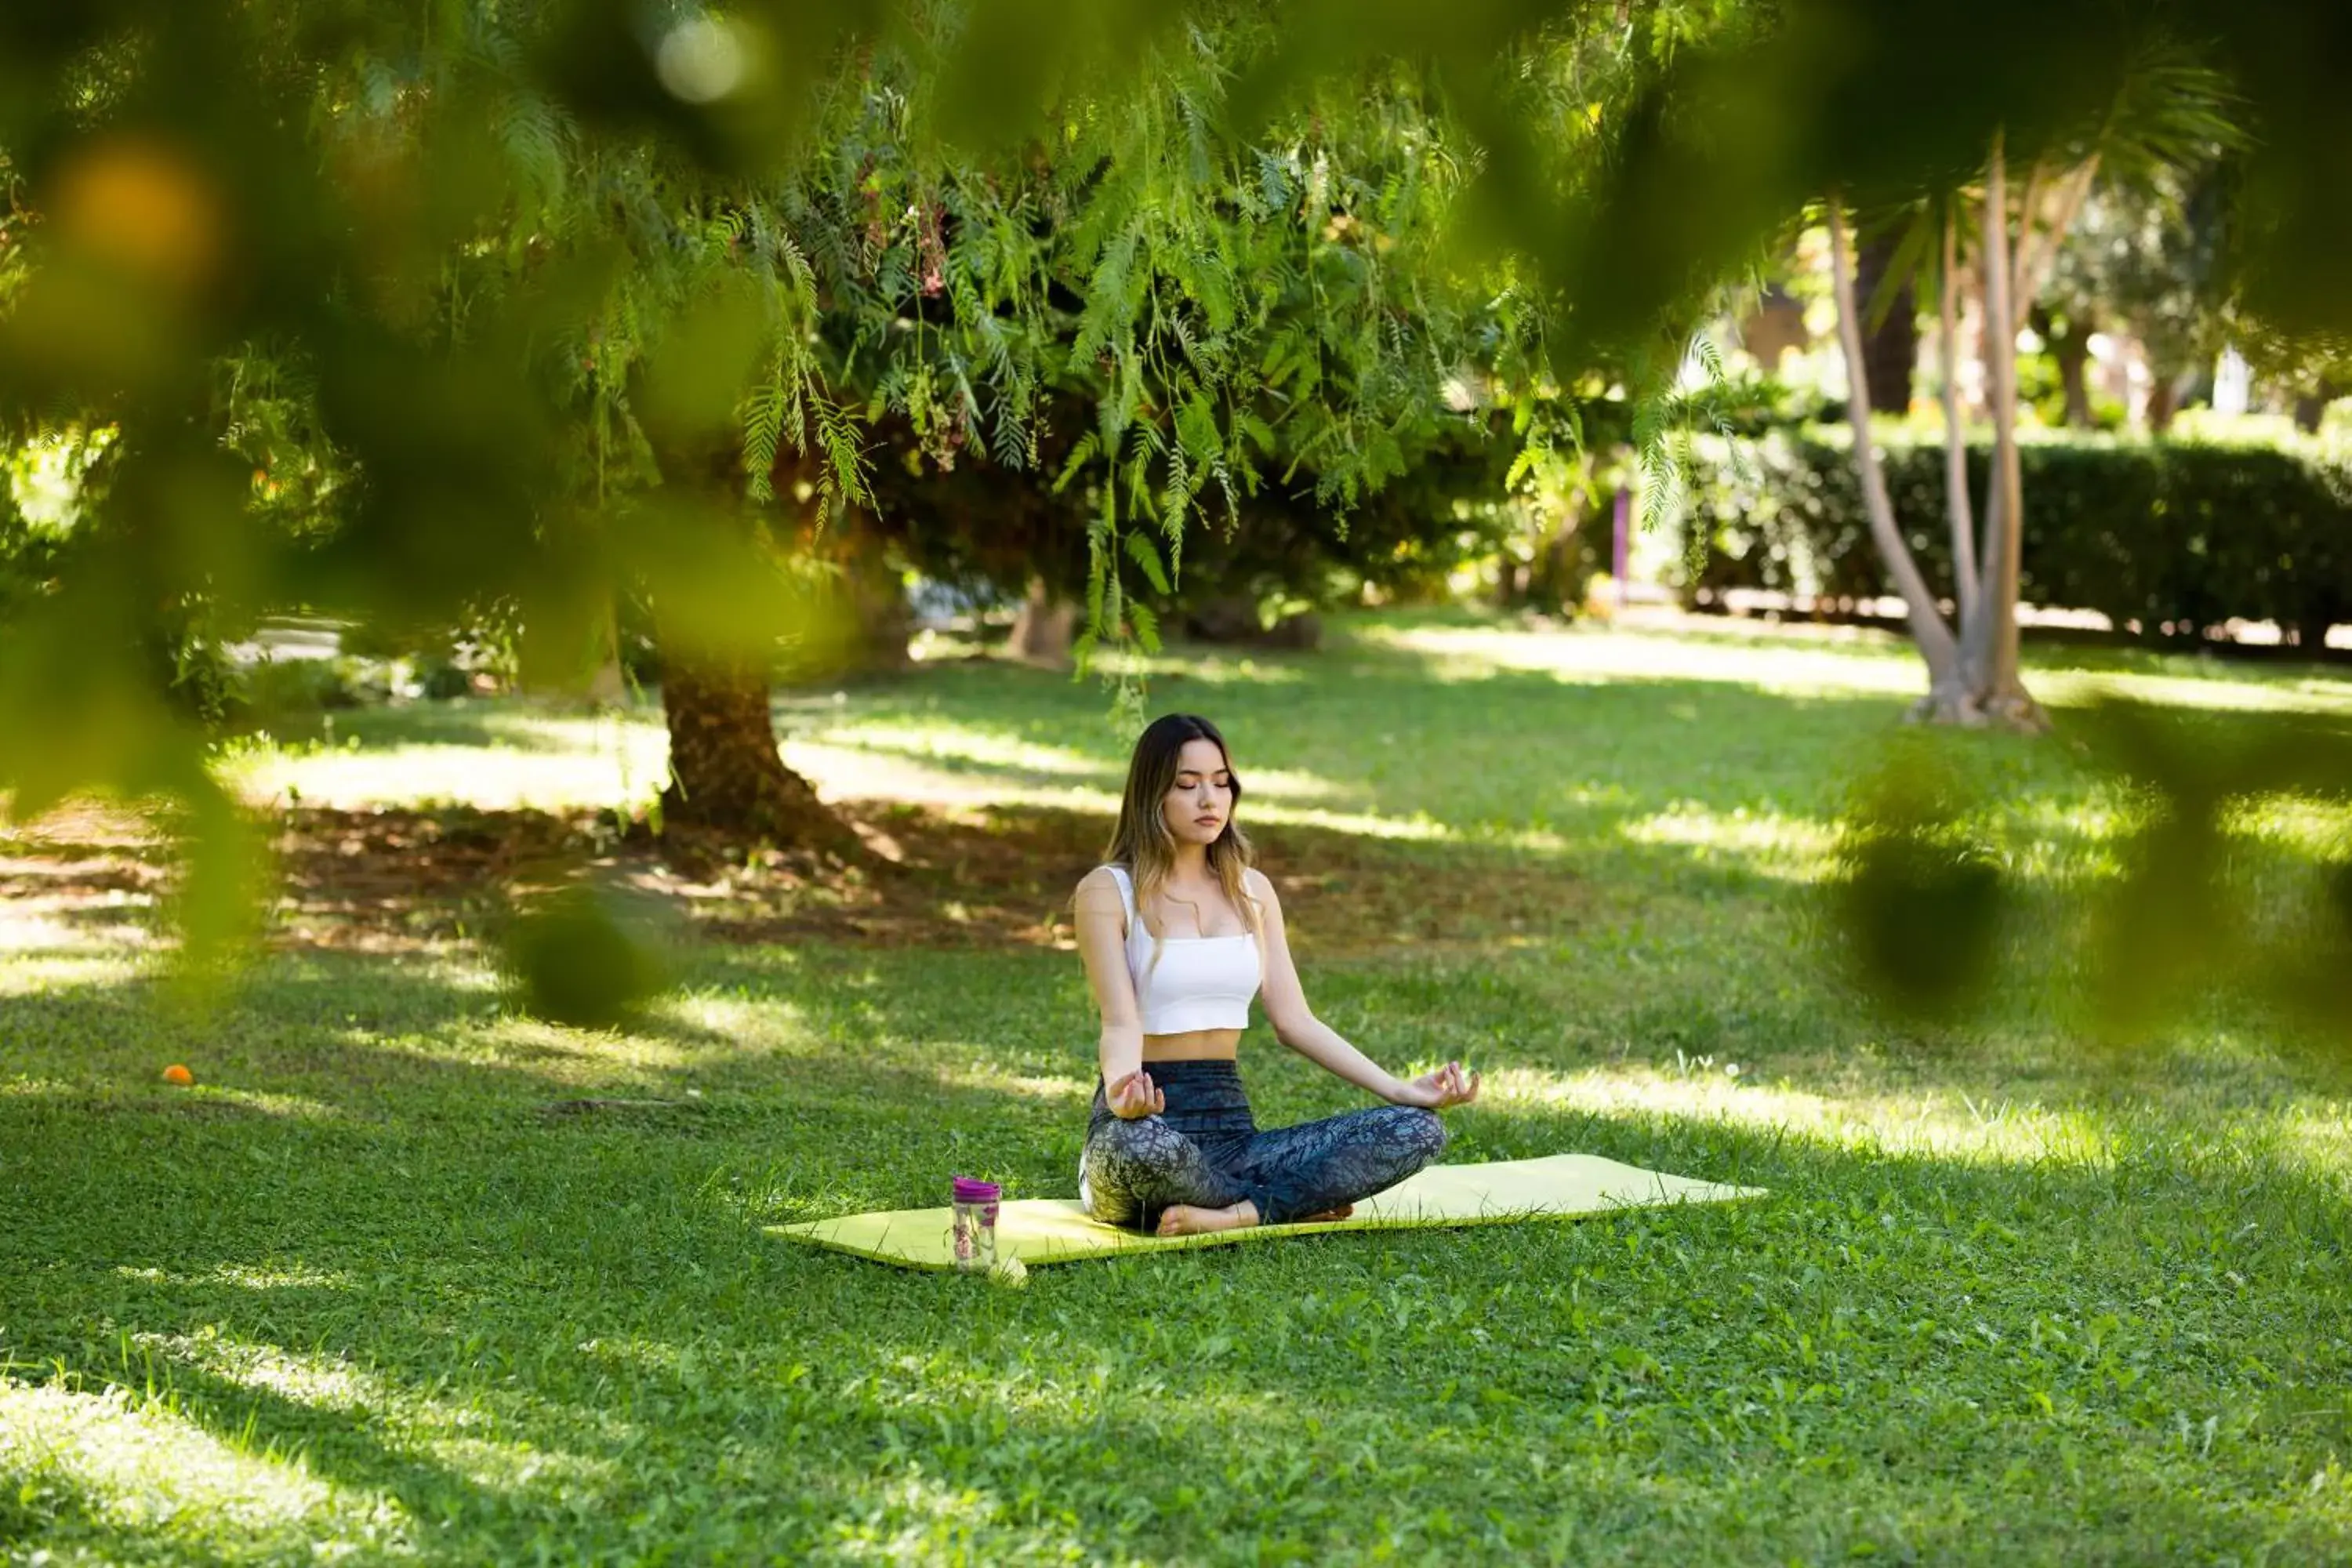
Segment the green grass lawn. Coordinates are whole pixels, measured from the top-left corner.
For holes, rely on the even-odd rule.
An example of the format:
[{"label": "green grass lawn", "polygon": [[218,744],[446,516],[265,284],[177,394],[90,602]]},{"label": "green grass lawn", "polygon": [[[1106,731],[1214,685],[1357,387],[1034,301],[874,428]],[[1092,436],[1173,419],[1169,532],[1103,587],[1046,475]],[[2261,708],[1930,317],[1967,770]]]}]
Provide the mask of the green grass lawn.
[{"label": "green grass lawn", "polygon": [[[1037,1269],[1021,1292],[785,1246],[764,1224],[940,1201],[951,1173],[999,1174],[1017,1196],[1071,1192],[1094,1037],[1076,957],[1045,942],[949,949],[847,941],[698,948],[677,990],[635,1032],[587,1035],[519,1017],[470,944],[435,940],[379,955],[279,950],[209,1010],[178,1000],[132,922],[0,917],[0,1558],[58,1562],[587,1561],[2321,1562],[2352,1559],[2352,1061],[2226,994],[2126,1050],[2084,1044],[2058,894],[2111,873],[2122,797],[2063,744],[1965,735],[1947,746],[2031,898],[2011,945],[2029,980],[1966,1029],[1889,1026],[1825,964],[1814,899],[1842,803],[1891,742],[1917,666],[1884,638],[1790,633],[1526,632],[1466,615],[1363,617],[1324,653],[1160,660],[1151,706],[1203,710],[1227,729],[1268,868],[1307,884],[1292,914],[1311,1000],[1333,1025],[1395,1068],[1463,1056],[1488,1071],[1486,1098],[1453,1116],[1454,1161],[1579,1151],[1773,1191],[1759,1203],[1571,1223],[1343,1236]],[[1094,687],[988,661],[943,660],[895,679],[783,698],[786,753],[839,799],[928,803],[974,826],[1111,810],[1126,751]],[[255,752],[234,764],[256,795],[328,804],[611,805],[658,783],[657,715],[592,721],[497,701],[345,715],[332,747]],[[2248,727],[2280,710],[2352,716],[2352,682],[2308,668],[2044,653],[2032,679],[2062,714],[2110,687]],[[2247,874],[2287,878],[2352,840],[2345,812],[2302,803],[2244,822]],[[1243,1051],[1262,1120],[1322,1115],[1362,1098],[1287,1057],[1260,1026]],[[1391,936],[1313,858],[1375,842]],[[580,1116],[547,1109],[581,1096],[673,1102]]]}]

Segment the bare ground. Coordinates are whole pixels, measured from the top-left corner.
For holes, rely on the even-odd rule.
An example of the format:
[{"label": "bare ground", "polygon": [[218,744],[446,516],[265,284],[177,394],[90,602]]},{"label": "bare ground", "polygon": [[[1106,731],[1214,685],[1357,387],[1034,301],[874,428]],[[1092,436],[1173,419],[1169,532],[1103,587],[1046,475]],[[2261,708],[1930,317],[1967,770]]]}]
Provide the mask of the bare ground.
[{"label": "bare ground", "polygon": [[[1071,889],[1099,857],[1110,825],[1103,816],[1042,806],[971,808],[855,799],[834,804],[869,850],[861,862],[771,847],[741,851],[583,812],[297,808],[271,814],[265,824],[277,889],[268,938],[272,947],[398,951],[467,940],[494,930],[530,892],[578,877],[601,877],[657,899],[708,940],[749,942],[825,942],[890,946],[1069,947]],[[1555,865],[1502,848],[1403,845],[1313,827],[1259,828],[1259,859],[1279,890],[1297,947],[1327,952],[1540,938],[1574,927],[1585,902],[1583,886]],[[172,840],[153,821],[125,808],[77,804],[26,824],[0,823],[0,946],[42,945],[66,935],[142,943],[161,942],[176,866]]]}]

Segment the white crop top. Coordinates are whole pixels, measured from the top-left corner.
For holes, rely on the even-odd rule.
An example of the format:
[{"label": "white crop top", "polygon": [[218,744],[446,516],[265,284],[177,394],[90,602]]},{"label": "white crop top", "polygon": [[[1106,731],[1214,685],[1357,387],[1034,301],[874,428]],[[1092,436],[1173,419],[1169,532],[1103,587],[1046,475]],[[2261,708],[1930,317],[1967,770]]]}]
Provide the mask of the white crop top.
[{"label": "white crop top", "polygon": [[1139,919],[1131,879],[1123,866],[1108,866],[1120,890],[1127,916],[1126,955],[1140,1008],[1142,1031],[1148,1035],[1167,1035],[1202,1029],[1247,1027],[1250,1004],[1261,982],[1261,962],[1257,939],[1249,931],[1225,937],[1161,938],[1158,963],[1153,963],[1154,939]]}]

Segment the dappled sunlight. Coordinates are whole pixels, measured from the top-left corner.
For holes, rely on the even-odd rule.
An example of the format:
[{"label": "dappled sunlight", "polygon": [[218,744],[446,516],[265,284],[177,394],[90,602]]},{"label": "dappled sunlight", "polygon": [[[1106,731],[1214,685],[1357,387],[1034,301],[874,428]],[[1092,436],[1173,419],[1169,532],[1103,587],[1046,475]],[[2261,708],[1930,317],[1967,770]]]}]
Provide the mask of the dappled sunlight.
[{"label": "dappled sunlight", "polygon": [[[885,733],[879,742],[864,727],[847,726],[826,731],[822,739],[790,739],[782,743],[786,763],[809,779],[827,801],[869,800],[961,808],[1021,806],[1051,807],[1109,818],[1116,816],[1124,783],[1123,766],[1089,761],[1074,752],[943,726]],[[1344,785],[1304,771],[1244,765],[1245,819],[1278,820],[1283,802],[1340,804],[1361,800],[1367,793],[1360,785]],[[1300,819],[1323,819],[1310,806]]]},{"label": "dappled sunlight", "polygon": [[403,744],[378,750],[288,752],[268,749],[248,753],[222,765],[226,780],[249,800],[348,809],[439,802],[487,810],[637,807],[657,792],[667,776],[667,736],[663,731],[632,726],[612,742],[583,738],[575,749],[522,749],[499,744]]},{"label": "dappled sunlight", "polygon": [[[1083,1103],[1090,1100],[1093,1084],[1075,1078],[1045,1077],[1011,1072],[982,1059],[962,1067],[941,1066],[937,1074],[941,1084],[953,1089],[1010,1094],[1034,1100],[1069,1104]],[[950,1045],[942,1048],[942,1054],[950,1054],[957,1048]]]},{"label": "dappled sunlight", "polygon": [[1311,679],[1297,655],[1288,658],[1263,658],[1248,656],[1233,656],[1215,650],[1213,645],[1184,645],[1141,659],[1117,654],[1097,653],[1104,668],[1129,670],[1149,678],[1165,679],[1175,678],[1213,685],[1261,687],[1297,685]]},{"label": "dappled sunlight", "polygon": [[368,1042],[437,1060],[474,1061],[487,1058],[528,1062],[534,1072],[553,1080],[581,1084],[629,1083],[643,1086],[658,1082],[661,1076],[688,1068],[704,1052],[678,1041],[635,1031],[586,1031],[510,1014],[446,1041],[428,1036],[408,1036],[395,1041],[364,1036]]},{"label": "dappled sunlight", "polygon": [[2003,799],[1993,805],[1984,821],[1984,831],[1999,850],[2006,869],[2017,876],[2053,881],[2113,875],[2121,869],[2116,847],[2136,824],[2120,794],[2109,794],[2086,799],[2053,799],[2047,796]]},{"label": "dappled sunlight", "polygon": [[352,1287],[352,1279],[345,1271],[315,1269],[299,1266],[264,1268],[225,1262],[199,1274],[176,1273],[152,1267],[117,1265],[113,1270],[115,1276],[142,1282],[183,1287],[206,1287],[226,1285],[254,1291],[290,1289],[346,1289]]},{"label": "dappled sunlight", "polygon": [[[62,953],[54,950],[5,954],[6,962],[0,965],[0,996],[41,994],[60,987],[93,987],[127,984],[150,973],[150,965],[142,959],[124,953],[120,945],[93,942],[76,943]],[[87,955],[75,949],[85,946],[106,952],[107,956]],[[0,919],[0,929],[5,929],[5,919]]]},{"label": "dappled sunlight", "polygon": [[[237,1339],[208,1325],[190,1334],[136,1333],[130,1342],[167,1363],[182,1363],[239,1389],[311,1410],[361,1419],[393,1451],[413,1447],[420,1458],[483,1489],[509,1493],[534,1487],[565,1487],[608,1481],[618,1472],[611,1461],[549,1448],[501,1435],[499,1416],[479,1404],[450,1405],[392,1384],[339,1355],[325,1352],[303,1352]],[[593,1422],[602,1440],[625,1443],[635,1428],[608,1415],[598,1415]]]},{"label": "dappled sunlight", "polygon": [[787,740],[782,748],[786,763],[810,779],[825,800],[879,799],[947,806],[1045,805],[1108,815],[1117,810],[1118,780],[1107,774],[1108,783],[1079,783],[1086,775],[1055,772],[1033,773],[1025,781],[1019,773],[964,766],[961,770],[942,760],[881,749],[865,750],[853,733],[833,742]]},{"label": "dappled sunlight", "polygon": [[2086,707],[2105,700],[2118,699],[2181,709],[2239,712],[2307,712],[2352,714],[2352,681],[2309,679],[2292,682],[2256,679],[2252,672],[2222,666],[2209,675],[2165,674],[2050,668],[2027,669],[2025,682],[2046,707]]},{"label": "dappled sunlight", "polygon": [[820,730],[809,738],[813,742],[892,754],[928,763],[1099,783],[1117,786],[1120,771],[1116,762],[1087,755],[1076,750],[946,722],[919,725],[867,721]]},{"label": "dappled sunlight", "polygon": [[295,1354],[275,1346],[252,1343],[226,1336],[209,1325],[191,1334],[134,1333],[131,1342],[167,1361],[184,1362],[242,1387],[266,1392],[296,1404],[324,1409],[362,1413],[392,1403],[391,1391],[367,1373],[336,1357],[321,1353]]},{"label": "dappled sunlight", "polygon": [[1687,803],[1621,824],[1618,834],[1631,843],[1690,850],[1699,861],[1737,860],[1745,869],[1790,881],[1813,882],[1829,874],[1837,835],[1833,825],[1815,818],[1791,816],[1742,806],[1721,812]]},{"label": "dappled sunlight", "polygon": [[2056,1110],[2035,1101],[1975,1099],[1958,1088],[1917,1088],[1899,1093],[1864,1090],[1832,1095],[1757,1080],[1758,1074],[1737,1062],[1701,1058],[1673,1068],[1628,1064],[1559,1073],[1509,1068],[1488,1075],[1486,1095],[1496,1107],[1680,1117],[1792,1133],[1840,1147],[1886,1154],[1924,1154],[1964,1162],[2102,1163],[2113,1159],[2112,1136],[2097,1115],[2079,1109]]},{"label": "dappled sunlight", "polygon": [[53,1492],[64,1515],[156,1545],[175,1544],[200,1556],[261,1550],[306,1558],[312,1542],[335,1542],[341,1550],[406,1555],[413,1548],[411,1522],[396,1500],[376,1491],[341,1485],[315,1475],[300,1459],[252,1451],[187,1421],[163,1400],[139,1401],[119,1386],[86,1394],[53,1384],[32,1386],[0,1378],[0,1477],[26,1506]]},{"label": "dappled sunlight", "polygon": [[729,1048],[738,1050],[755,1046],[777,1049],[811,1044],[814,1037],[803,1008],[780,988],[778,994],[753,999],[734,994],[692,990],[673,995],[659,1005],[658,1015],[722,1036]]},{"label": "dappled sunlight", "polygon": [[1926,682],[1916,659],[1895,646],[1829,647],[1785,639],[1735,645],[1654,634],[1574,629],[1538,634],[1506,627],[1381,626],[1374,623],[1354,629],[1360,642],[1429,658],[1437,679],[1477,679],[1492,670],[1546,672],[1568,683],[1625,680],[1695,680],[1742,685],[1785,695],[1824,697],[1872,697],[1916,693]]},{"label": "dappled sunlight", "polygon": [[1393,841],[1437,844],[1463,843],[1552,852],[1567,847],[1560,835],[1542,830],[1501,828],[1479,826],[1459,826],[1443,822],[1422,811],[1407,816],[1385,816],[1258,803],[1254,797],[1242,808],[1244,822],[1313,827],[1350,836]]},{"label": "dappled sunlight", "polygon": [[2308,797],[2273,797],[2262,800],[2232,802],[2221,814],[2225,829],[2259,840],[2273,847],[2306,858],[2323,860],[2341,858],[2352,851],[2352,805]]},{"label": "dappled sunlight", "polygon": [[2284,1147],[2293,1160],[2305,1170],[2326,1176],[2352,1195],[2352,1101],[2307,1100],[2288,1110],[2280,1119],[2279,1129]]},{"label": "dappled sunlight", "polygon": [[[1669,633],[1571,628],[1534,632],[1509,626],[1417,626],[1369,623],[1351,628],[1354,640],[1429,658],[1433,679],[1457,682],[1501,670],[1547,672],[1568,683],[1621,680],[1686,680],[1739,685],[1781,695],[1821,698],[1916,697],[1926,690],[1925,667],[1903,638],[1882,630],[1855,631],[1834,641],[1791,628],[1761,629],[1742,637],[1693,637]],[[2063,651],[2042,649],[2026,673],[2027,684],[2047,706],[2078,708],[2110,697],[2210,711],[2352,711],[2352,682],[2315,679],[2263,681],[2244,668],[2219,668],[2210,675],[2066,668]]]},{"label": "dappled sunlight", "polygon": [[1087,1555],[1085,1538],[1073,1528],[1032,1524],[1008,1536],[999,1522],[1004,1506],[993,1492],[948,1477],[934,1478],[912,1467],[890,1471],[872,1470],[855,1481],[836,1477],[825,1485],[841,1495],[826,1544],[827,1556],[847,1562],[962,1562],[982,1560],[975,1548],[984,1536],[990,1551],[1029,1561],[1082,1562]]},{"label": "dappled sunlight", "polygon": [[194,1104],[230,1106],[262,1115],[308,1121],[329,1122],[349,1120],[347,1110],[312,1097],[283,1091],[267,1091],[200,1082],[186,1091]]}]

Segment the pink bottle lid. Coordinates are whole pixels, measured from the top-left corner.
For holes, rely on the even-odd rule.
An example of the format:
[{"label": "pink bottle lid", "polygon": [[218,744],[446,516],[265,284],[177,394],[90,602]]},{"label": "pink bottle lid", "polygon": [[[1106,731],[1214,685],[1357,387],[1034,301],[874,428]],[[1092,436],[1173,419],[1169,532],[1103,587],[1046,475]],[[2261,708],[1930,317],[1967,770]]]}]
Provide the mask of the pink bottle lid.
[{"label": "pink bottle lid", "polygon": [[955,1202],[968,1204],[998,1202],[1001,1196],[1001,1184],[958,1176],[953,1179],[953,1197]]}]

